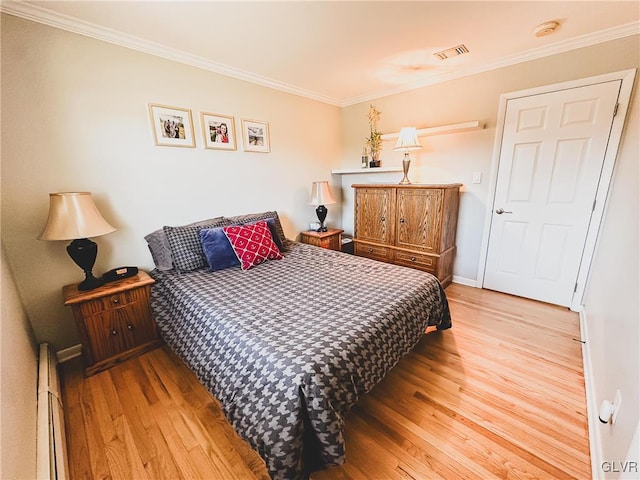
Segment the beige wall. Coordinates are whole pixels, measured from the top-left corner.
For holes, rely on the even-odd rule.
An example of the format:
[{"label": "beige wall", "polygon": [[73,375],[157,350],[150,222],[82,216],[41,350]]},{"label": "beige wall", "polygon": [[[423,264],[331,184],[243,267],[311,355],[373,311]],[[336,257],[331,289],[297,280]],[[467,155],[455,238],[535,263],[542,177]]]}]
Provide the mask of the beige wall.
[{"label": "beige wall", "polygon": [[6,261],[4,248],[2,248],[0,261],[1,283],[0,350],[0,423],[1,427],[0,450],[0,479],[31,479],[36,477],[36,430],[37,408],[37,352],[32,328],[22,304],[11,271]]},{"label": "beige wall", "polygon": [[[312,180],[331,180],[330,170],[339,162],[339,108],[233,79],[2,14],[2,241],[38,340],[50,342],[57,350],[79,343],[71,312],[62,305],[61,286],[82,280],[82,273],[65,253],[66,242],[45,242],[36,240],[47,218],[49,192],[91,190],[102,214],[118,231],[95,239],[100,247],[94,274],[122,265],[135,265],[148,269],[153,265],[143,235],[165,225],[175,225],[219,215],[229,215],[276,209],[281,215],[286,234],[291,238],[316,218],[314,208],[307,205]],[[243,118],[266,120],[270,125],[271,154],[204,150],[198,112],[203,111],[235,116],[236,124]],[[146,103],[152,102],[192,109],[197,148],[155,147],[152,140]],[[340,209],[329,209],[328,223],[340,224]]]},{"label": "beige wall", "polygon": [[[625,462],[626,448],[630,444],[640,421],[640,394],[639,390],[640,372],[639,360],[640,324],[640,247],[640,192],[639,188],[640,130],[640,98],[636,91],[632,99],[632,106],[627,118],[626,133],[620,148],[596,253],[590,273],[585,305],[585,312],[594,382],[594,395],[597,408],[604,399],[613,401],[616,391],[621,390],[622,402],[616,423],[612,425],[596,424],[601,436],[603,461],[617,462],[617,469],[621,469],[620,462]],[[640,462],[639,453],[636,449],[635,457],[628,460]],[[606,478],[618,478],[618,473],[611,472]]]}]

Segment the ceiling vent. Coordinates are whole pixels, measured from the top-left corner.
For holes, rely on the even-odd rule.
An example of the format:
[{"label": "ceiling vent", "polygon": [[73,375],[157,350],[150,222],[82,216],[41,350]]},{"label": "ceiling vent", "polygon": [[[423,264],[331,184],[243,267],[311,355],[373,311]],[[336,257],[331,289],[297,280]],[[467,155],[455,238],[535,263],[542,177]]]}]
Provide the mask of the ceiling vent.
[{"label": "ceiling vent", "polygon": [[434,56],[441,60],[446,60],[446,59],[465,54],[469,52],[468,48],[462,44],[455,47],[442,51],[434,53]]}]

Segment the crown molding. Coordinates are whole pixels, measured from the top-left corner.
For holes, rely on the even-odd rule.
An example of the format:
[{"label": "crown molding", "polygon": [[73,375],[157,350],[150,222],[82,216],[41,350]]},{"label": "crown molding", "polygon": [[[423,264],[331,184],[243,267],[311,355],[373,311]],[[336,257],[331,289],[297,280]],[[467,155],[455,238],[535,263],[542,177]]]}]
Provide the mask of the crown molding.
[{"label": "crown molding", "polygon": [[640,34],[640,21],[633,22],[592,33],[564,41],[501,58],[496,61],[460,71],[435,75],[426,79],[395,88],[382,90],[346,99],[338,99],[213,61],[173,48],[61,14],[39,6],[11,0],[0,0],[0,12],[8,14],[148,54],[195,67],[262,86],[340,107],[344,107],[468,76],[597,44],[633,35]]},{"label": "crown molding", "polygon": [[211,61],[199,56],[98,25],[52,11],[45,8],[16,1],[4,1],[0,2],[0,12],[8,14],[67,31],[137,51],[195,67],[262,86],[340,107],[340,100],[318,93],[223,64]]}]

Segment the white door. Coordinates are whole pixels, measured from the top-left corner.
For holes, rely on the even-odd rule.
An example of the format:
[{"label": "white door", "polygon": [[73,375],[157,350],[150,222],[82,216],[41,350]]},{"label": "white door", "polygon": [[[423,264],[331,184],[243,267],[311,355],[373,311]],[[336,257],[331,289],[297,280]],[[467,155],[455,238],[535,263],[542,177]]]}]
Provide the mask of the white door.
[{"label": "white door", "polygon": [[617,80],[597,84],[508,100],[506,111],[488,246],[483,287],[564,306],[571,304],[610,134],[621,84]]}]

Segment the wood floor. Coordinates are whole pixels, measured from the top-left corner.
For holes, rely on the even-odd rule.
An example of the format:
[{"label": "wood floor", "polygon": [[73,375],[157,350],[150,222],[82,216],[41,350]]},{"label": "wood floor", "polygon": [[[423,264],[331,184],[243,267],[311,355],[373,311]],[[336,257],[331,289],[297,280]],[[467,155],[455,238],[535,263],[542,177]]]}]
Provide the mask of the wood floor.
[{"label": "wood floor", "polygon": [[[431,333],[352,409],[346,420],[347,463],[311,475],[313,480],[344,479],[510,479],[591,478],[584,386],[578,316],[566,309],[488,291],[453,284],[446,289],[454,321],[452,330]],[[121,479],[268,479],[262,460],[236,435],[223,416],[218,405],[184,365],[166,349],[160,348],[85,380],[78,360],[63,364],[64,397],[71,479]]]}]

